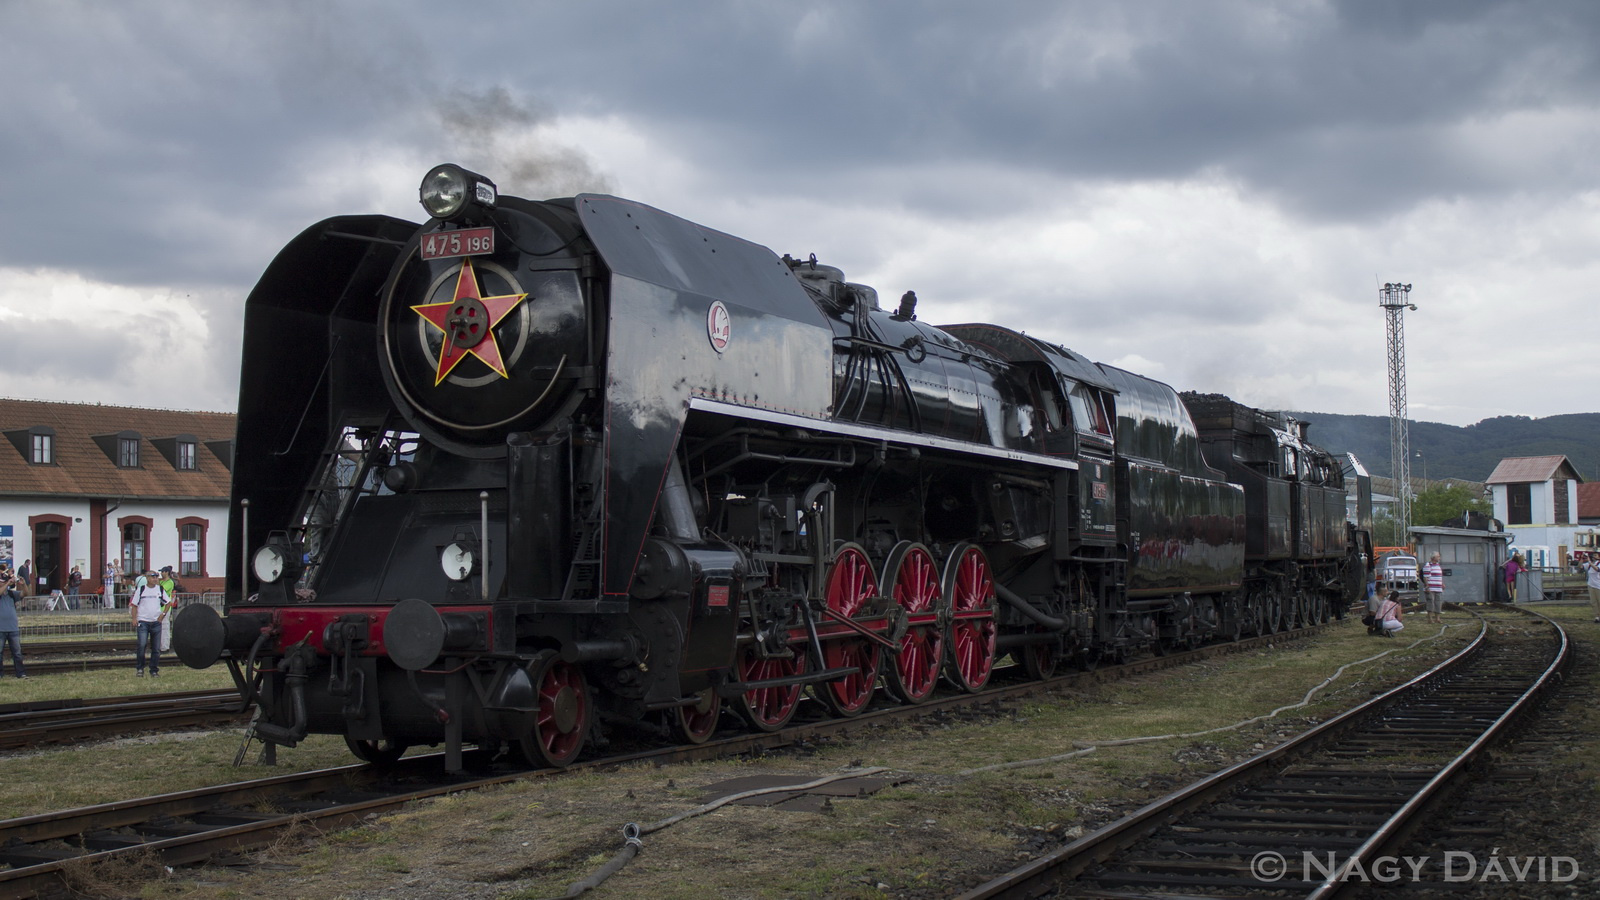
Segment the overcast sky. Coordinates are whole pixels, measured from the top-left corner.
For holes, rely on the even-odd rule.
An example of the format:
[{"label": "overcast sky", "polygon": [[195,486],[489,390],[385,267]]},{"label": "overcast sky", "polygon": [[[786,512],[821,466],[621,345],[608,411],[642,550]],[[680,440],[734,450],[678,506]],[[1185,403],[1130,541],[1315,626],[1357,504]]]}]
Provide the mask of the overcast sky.
[{"label": "overcast sky", "polygon": [[890,298],[915,289],[924,322],[1000,322],[1185,389],[1220,392],[1259,407],[1388,415],[1383,282],[1412,283],[1405,330],[1411,418],[1462,425],[1501,414],[1541,416],[1597,410],[1600,255],[1600,3],[1447,0],[1002,2],[414,2],[0,2],[0,336],[0,396],[229,411],[236,407],[242,302],[266,263],[296,233],[328,215],[375,212],[420,220],[415,188],[430,165],[453,160],[495,179],[503,192],[543,198],[588,190],[618,194],[797,256],[813,253]]}]

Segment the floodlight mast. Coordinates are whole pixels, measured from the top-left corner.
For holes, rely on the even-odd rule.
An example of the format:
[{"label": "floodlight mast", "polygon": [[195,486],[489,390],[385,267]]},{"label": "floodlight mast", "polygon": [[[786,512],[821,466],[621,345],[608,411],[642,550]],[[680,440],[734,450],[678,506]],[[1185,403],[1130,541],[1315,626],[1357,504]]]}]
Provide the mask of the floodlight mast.
[{"label": "floodlight mast", "polygon": [[1380,306],[1386,311],[1387,329],[1389,408],[1391,423],[1391,468],[1395,494],[1394,517],[1400,541],[1409,542],[1412,500],[1411,496],[1410,459],[1403,323],[1403,315],[1406,310],[1416,310],[1417,306],[1408,301],[1412,284],[1384,283],[1381,292]]}]

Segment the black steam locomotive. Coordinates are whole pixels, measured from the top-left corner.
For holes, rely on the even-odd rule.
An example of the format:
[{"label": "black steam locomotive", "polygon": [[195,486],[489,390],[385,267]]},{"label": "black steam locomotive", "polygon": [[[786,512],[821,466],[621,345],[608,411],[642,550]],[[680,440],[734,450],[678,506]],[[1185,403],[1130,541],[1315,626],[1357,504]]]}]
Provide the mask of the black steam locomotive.
[{"label": "black steam locomotive", "polygon": [[465,745],[516,750],[534,764],[569,764],[608,723],[664,721],[685,741],[706,741],[726,707],[758,730],[783,727],[807,690],[837,716],[860,713],[879,689],[904,704],[926,701],[942,679],[964,692],[984,688],[998,656],[1010,653],[1032,675],[1329,619],[1361,595],[1369,557],[1363,526],[1346,521],[1344,471],[1295,422],[1217,397],[1181,396],[1167,386],[996,324],[929,326],[918,320],[913,292],[885,310],[874,291],[813,258],[798,260],[625,199],[593,195],[540,202],[500,195],[490,180],[449,164],[430,171],[420,188],[426,224],[376,216],[336,217],[308,229],[281,252],[248,299],[233,487],[227,615],[196,606],[178,617],[174,644],[191,667],[227,659],[246,698],[258,704],[257,737],[291,747],[310,733],[342,734],[360,759],[390,760],[412,745],[443,743],[455,767]]}]

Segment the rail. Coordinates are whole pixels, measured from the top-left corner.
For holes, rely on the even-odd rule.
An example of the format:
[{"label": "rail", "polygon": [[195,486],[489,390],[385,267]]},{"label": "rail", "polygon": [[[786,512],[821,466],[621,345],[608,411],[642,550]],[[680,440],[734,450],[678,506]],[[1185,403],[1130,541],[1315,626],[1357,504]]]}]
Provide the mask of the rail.
[{"label": "rail", "polygon": [[[1037,896],[1038,892],[1061,889],[1083,876],[1091,882],[1066,888],[1095,891],[1227,890],[1231,896],[1333,897],[1350,885],[1349,876],[1404,838],[1422,811],[1438,801],[1475,759],[1543,694],[1569,657],[1569,640],[1557,624],[1528,612],[1554,629],[1554,650],[1525,676],[1527,680],[1494,713],[1440,714],[1451,703],[1489,705],[1514,682],[1508,661],[1487,652],[1499,639],[1480,616],[1480,635],[1465,649],[1412,680],[1263,753],[1152,802],[1117,821],[962,895],[962,899]],[[1287,857],[1276,851],[1295,844],[1293,834],[1303,834],[1305,844],[1326,849],[1332,874],[1316,877],[1279,868],[1264,879],[1255,864],[1264,853],[1283,863]],[[1376,772],[1350,762],[1388,753],[1437,752],[1450,745],[1449,758],[1431,771]],[[1245,826],[1257,817],[1264,821],[1258,834]],[[1488,728],[1460,730],[1488,719]],[[1410,711],[1408,703],[1430,708]],[[1494,668],[1485,677],[1477,668]]]}]

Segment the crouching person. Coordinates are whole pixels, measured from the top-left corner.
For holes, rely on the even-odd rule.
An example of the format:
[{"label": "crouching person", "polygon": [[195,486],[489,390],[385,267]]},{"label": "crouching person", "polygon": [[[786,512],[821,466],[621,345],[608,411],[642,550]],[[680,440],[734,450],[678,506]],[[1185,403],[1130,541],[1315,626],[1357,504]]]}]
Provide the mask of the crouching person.
[{"label": "crouching person", "polygon": [[1379,604],[1375,616],[1377,625],[1384,637],[1392,637],[1394,633],[1404,628],[1403,619],[1403,606],[1392,591],[1387,590],[1385,586],[1379,586]]}]

